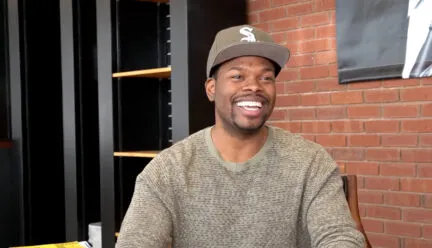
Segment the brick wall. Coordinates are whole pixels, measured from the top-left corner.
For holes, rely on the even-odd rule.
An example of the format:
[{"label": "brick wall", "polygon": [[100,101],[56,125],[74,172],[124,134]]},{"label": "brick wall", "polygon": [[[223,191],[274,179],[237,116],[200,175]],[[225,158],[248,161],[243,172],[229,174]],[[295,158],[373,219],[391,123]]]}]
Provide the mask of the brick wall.
[{"label": "brick wall", "polygon": [[432,79],[388,80],[338,85],[337,72],[335,13],[335,0],[249,0],[249,23],[270,32],[276,41],[287,46],[292,51],[292,57],[279,76],[277,86],[277,106],[270,123],[303,135],[325,146],[346,173],[359,175],[359,193],[360,209],[366,231],[374,247],[432,247]]}]

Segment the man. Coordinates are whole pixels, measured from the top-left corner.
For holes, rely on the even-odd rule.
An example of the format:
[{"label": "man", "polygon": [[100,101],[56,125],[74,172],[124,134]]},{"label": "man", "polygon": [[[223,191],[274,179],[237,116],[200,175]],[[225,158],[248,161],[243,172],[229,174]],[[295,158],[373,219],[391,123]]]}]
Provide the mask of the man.
[{"label": "man", "polygon": [[208,57],[207,68],[206,95],[215,105],[215,125],[195,133],[165,150],[152,160],[138,176],[132,201],[123,221],[117,244],[117,248],[165,248],[172,242],[174,247],[184,248],[201,247],[287,248],[328,247],[359,248],[364,246],[363,236],[356,230],[347,205],[342,188],[342,181],[335,163],[322,147],[286,131],[265,124],[274,107],[276,98],[275,79],[288,60],[289,52],[286,48],[275,43],[267,33],[253,27],[245,25],[222,29],[216,36]]}]

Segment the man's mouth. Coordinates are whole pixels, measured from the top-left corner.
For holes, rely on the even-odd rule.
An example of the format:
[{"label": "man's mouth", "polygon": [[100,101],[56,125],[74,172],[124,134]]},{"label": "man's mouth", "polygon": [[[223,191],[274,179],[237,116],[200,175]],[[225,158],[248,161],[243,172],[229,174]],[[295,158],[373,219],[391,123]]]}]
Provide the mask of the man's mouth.
[{"label": "man's mouth", "polygon": [[242,100],[237,102],[236,103],[236,107],[238,107],[244,117],[245,116],[251,118],[255,118],[261,116],[263,109],[263,104],[261,101],[249,100]]},{"label": "man's mouth", "polygon": [[240,101],[236,103],[237,106],[245,109],[249,111],[251,111],[258,110],[262,108],[262,103],[258,101]]}]

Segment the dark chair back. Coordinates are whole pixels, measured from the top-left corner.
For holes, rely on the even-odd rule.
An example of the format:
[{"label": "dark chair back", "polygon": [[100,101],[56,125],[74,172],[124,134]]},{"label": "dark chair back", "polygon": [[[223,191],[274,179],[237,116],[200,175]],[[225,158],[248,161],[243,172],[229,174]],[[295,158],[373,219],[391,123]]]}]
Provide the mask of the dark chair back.
[{"label": "dark chair back", "polygon": [[356,224],[357,229],[364,235],[365,241],[365,248],[370,248],[372,247],[368,239],[361,221],[361,217],[360,216],[358,203],[357,184],[357,176],[355,175],[342,175],[343,185],[344,190],[351,214]]}]

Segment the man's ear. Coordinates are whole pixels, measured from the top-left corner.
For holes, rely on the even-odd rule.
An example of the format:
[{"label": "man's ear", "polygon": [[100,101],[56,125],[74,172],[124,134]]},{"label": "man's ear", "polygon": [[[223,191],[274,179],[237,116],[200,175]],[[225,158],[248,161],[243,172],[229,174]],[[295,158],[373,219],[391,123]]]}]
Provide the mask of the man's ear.
[{"label": "man's ear", "polygon": [[214,102],[215,98],[215,86],[216,80],[213,78],[208,78],[205,83],[205,88],[208,99],[212,102]]}]

